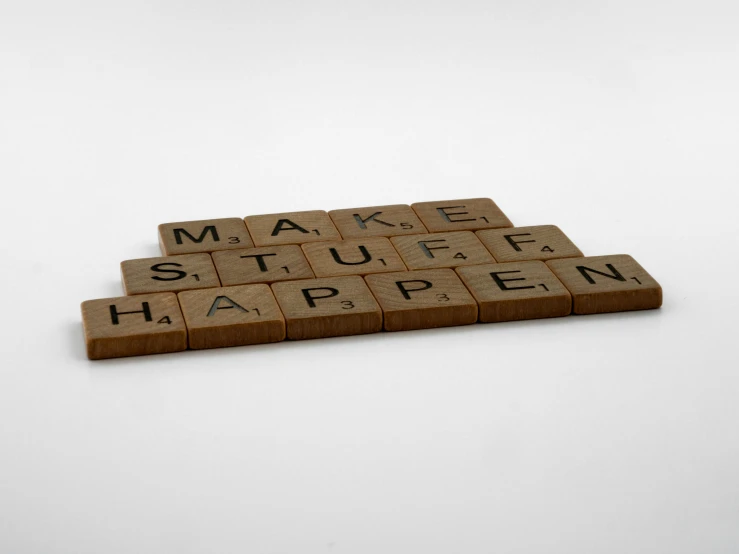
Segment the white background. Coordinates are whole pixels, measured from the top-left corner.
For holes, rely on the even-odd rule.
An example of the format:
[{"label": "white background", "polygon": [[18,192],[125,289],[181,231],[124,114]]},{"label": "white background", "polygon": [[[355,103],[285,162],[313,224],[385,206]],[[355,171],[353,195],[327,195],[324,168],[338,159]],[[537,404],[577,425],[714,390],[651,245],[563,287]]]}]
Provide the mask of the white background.
[{"label": "white background", "polygon": [[[0,0],[0,295],[0,552],[9,554],[228,553],[563,553],[736,553],[739,549],[739,372],[737,342],[739,222],[739,9],[735,1],[517,1],[309,2],[247,1],[39,2]],[[309,341],[98,362],[86,361],[79,310],[81,300],[120,295],[119,261],[157,255],[156,225],[163,222],[301,210],[491,196],[517,225],[558,224],[587,255],[630,253],[664,286],[665,306],[657,311]]]}]

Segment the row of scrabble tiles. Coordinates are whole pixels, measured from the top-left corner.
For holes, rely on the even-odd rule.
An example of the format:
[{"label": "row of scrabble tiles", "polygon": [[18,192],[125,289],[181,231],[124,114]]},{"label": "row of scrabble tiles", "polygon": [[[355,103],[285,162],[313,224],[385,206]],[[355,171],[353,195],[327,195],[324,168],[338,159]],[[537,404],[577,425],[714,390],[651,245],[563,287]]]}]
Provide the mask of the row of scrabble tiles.
[{"label": "row of scrabble tiles", "polygon": [[98,359],[198,349],[327,337],[464,325],[478,322],[494,322],[657,308],[662,304],[661,286],[629,255],[610,256],[561,258],[544,262],[536,260],[458,266],[454,269],[443,268],[331,277],[220,287],[216,280],[210,287],[178,292],[160,292],[86,301],[81,306],[89,359]]},{"label": "row of scrabble tiles", "polygon": [[234,218],[168,223],[159,226],[159,241],[164,256],[248,248],[377,237],[389,237],[453,231],[473,231],[483,229],[513,227],[512,222],[489,197],[416,203],[411,205],[393,205],[334,210],[329,212],[318,210],[248,216],[243,219]]},{"label": "row of scrabble tiles", "polygon": [[409,270],[452,268],[498,262],[510,262],[582,257],[582,253],[558,227],[551,225],[529,227],[461,231],[408,235],[392,237],[375,237],[306,243],[302,244],[247,248],[132,260],[122,261],[121,270],[124,290],[126,295],[168,292],[247,284],[268,283],[300,279],[394,272]]}]

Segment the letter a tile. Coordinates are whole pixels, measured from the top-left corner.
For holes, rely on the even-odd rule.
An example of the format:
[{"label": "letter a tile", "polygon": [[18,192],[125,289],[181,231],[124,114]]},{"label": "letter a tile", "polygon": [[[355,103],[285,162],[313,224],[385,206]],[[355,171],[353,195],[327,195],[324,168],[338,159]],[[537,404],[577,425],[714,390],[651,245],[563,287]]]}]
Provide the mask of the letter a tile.
[{"label": "letter a tile", "polygon": [[488,198],[471,199],[412,203],[412,208],[416,212],[429,232],[442,232],[494,228],[513,227],[512,223],[494,202]]},{"label": "letter a tile", "polygon": [[377,299],[383,311],[384,329],[388,331],[398,331],[464,325],[476,323],[478,315],[478,305],[453,270],[449,269],[427,270],[368,275],[365,279],[370,289]]},{"label": "letter a tile", "polygon": [[158,292],[176,292],[184,290],[218,287],[220,283],[213,263],[210,254],[192,254],[177,256],[126,260],[121,263],[121,272],[124,291],[126,295],[142,294]]},{"label": "letter a tile", "polygon": [[160,293],[134,296],[89,300],[82,303],[81,308],[88,358],[92,360],[182,351],[187,348],[187,333],[176,295],[172,293]]},{"label": "letter a tile", "polygon": [[239,218],[226,218],[220,219],[203,220],[162,224],[158,227],[160,248],[164,256],[211,252],[222,250],[250,248],[253,244],[243,220]]},{"label": "letter a tile", "polygon": [[366,274],[406,270],[406,267],[388,239],[383,237],[370,237],[362,239],[304,244],[302,248],[317,277],[326,277],[346,275],[366,275]]},{"label": "letter a tile", "polygon": [[294,340],[362,334],[379,332],[382,328],[382,311],[361,276],[347,276],[318,279],[273,283],[272,289],[286,320],[287,337]]},{"label": "letter a tile", "polygon": [[409,205],[389,205],[360,208],[333,210],[328,213],[344,239],[380,236],[386,237],[413,234],[426,233],[427,229],[423,225],[417,215]]},{"label": "letter a tile", "polygon": [[189,345],[191,349],[203,349],[278,342],[285,339],[285,324],[283,316],[268,285],[264,284],[256,284],[180,292],[178,296],[188,332]]},{"label": "letter a tile", "polygon": [[571,313],[572,300],[569,292],[542,261],[538,261],[520,262],[461,267],[456,270],[462,280],[478,302],[480,311],[479,322],[496,322],[566,316]]},{"label": "letter a tile", "polygon": [[662,304],[662,288],[629,254],[563,259],[545,262],[573,296],[573,313],[578,314],[588,314],[650,309],[659,308]]},{"label": "letter a tile", "polygon": [[253,241],[256,246],[267,246],[335,240],[341,240],[341,236],[332,221],[327,212],[319,210],[247,216],[245,222]]}]

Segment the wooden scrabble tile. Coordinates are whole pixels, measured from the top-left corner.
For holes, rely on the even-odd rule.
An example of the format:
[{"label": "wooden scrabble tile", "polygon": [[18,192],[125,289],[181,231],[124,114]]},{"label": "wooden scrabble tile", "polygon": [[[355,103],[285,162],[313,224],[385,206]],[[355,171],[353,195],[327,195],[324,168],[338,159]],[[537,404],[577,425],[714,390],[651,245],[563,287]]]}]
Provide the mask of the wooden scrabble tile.
[{"label": "wooden scrabble tile", "polygon": [[206,254],[191,254],[187,255],[129,260],[121,262],[121,273],[125,295],[142,294],[160,292],[175,292],[194,289],[218,287],[220,283],[210,255]]},{"label": "wooden scrabble tile", "polygon": [[571,313],[572,301],[570,293],[542,261],[526,261],[461,267],[456,270],[463,282],[470,291],[479,305],[479,322],[496,322],[566,316]]},{"label": "wooden scrabble tile", "polygon": [[402,258],[408,269],[450,268],[467,265],[476,265],[486,263],[492,263],[496,261],[475,235],[474,233],[467,231],[460,232],[438,233],[397,237],[391,237],[391,242]]},{"label": "wooden scrabble tile", "polygon": [[92,360],[182,351],[187,348],[187,333],[176,295],[172,293],[160,293],[135,296],[128,296],[84,301],[81,305],[82,318],[88,358]]},{"label": "wooden scrabble tile", "polygon": [[604,256],[562,259],[547,261],[547,265],[572,294],[573,300],[573,313],[578,314],[590,314],[659,308],[662,303],[662,288],[630,255],[611,255]]},{"label": "wooden scrabble tile", "polygon": [[463,325],[476,323],[478,315],[478,305],[453,270],[449,269],[426,270],[368,275],[365,279],[370,289],[377,299],[383,311],[384,329],[388,331],[398,331]]},{"label": "wooden scrabble tile", "polygon": [[339,241],[303,244],[302,248],[317,277],[328,277],[346,275],[364,275],[374,273],[397,271],[405,271],[406,267],[388,239],[383,237],[369,237],[362,239],[355,239]]},{"label": "wooden scrabble tile", "polygon": [[257,283],[271,283],[279,281],[311,278],[315,276],[299,245],[285,245],[281,246],[262,247],[240,250],[213,252],[212,258],[223,286]]},{"label": "wooden scrabble tile", "polygon": [[536,260],[544,260],[577,257],[583,257],[582,253],[558,227],[553,225],[542,225],[540,226],[518,227],[499,229],[488,229],[475,232],[481,241],[493,255],[498,262],[510,262]]},{"label": "wooden scrabble tile", "polygon": [[178,297],[187,328],[189,347],[193,349],[203,349],[278,342],[285,339],[285,321],[269,286],[265,284],[255,284],[180,292]]},{"label": "wooden scrabble tile", "polygon": [[245,222],[253,241],[256,246],[267,246],[335,240],[341,240],[341,236],[332,221],[327,212],[321,210],[247,216]]},{"label": "wooden scrabble tile", "polygon": [[478,198],[476,199],[450,200],[414,203],[411,208],[416,212],[427,229],[431,232],[441,232],[492,228],[513,227],[512,223],[490,198]]},{"label": "wooden scrabble tile", "polygon": [[409,205],[393,205],[334,210],[328,212],[330,216],[343,238],[347,239],[380,236],[387,237],[401,235],[424,233],[428,232],[417,215]]},{"label": "wooden scrabble tile", "polygon": [[164,256],[209,252],[223,250],[248,248],[254,246],[242,218],[225,218],[223,219],[215,219],[161,224],[158,228],[160,248]]},{"label": "wooden scrabble tile", "polygon": [[378,304],[362,278],[358,276],[346,276],[308,280],[273,283],[272,289],[285,318],[288,338],[295,340],[372,333],[382,330],[382,313]]}]

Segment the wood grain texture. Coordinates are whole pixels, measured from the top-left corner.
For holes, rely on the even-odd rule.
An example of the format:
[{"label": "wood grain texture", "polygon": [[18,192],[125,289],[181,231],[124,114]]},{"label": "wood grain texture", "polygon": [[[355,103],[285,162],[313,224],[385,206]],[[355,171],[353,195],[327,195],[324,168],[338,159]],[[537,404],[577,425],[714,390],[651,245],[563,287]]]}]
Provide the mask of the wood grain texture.
[{"label": "wood grain texture", "polygon": [[341,240],[341,236],[332,221],[327,212],[320,210],[292,212],[274,214],[246,216],[245,222],[253,241],[256,246],[267,246],[291,244],[301,244],[309,242],[315,242],[333,240]]},{"label": "wood grain texture", "polygon": [[510,262],[582,257],[582,253],[575,245],[556,225],[541,225],[539,226],[517,227],[501,229],[488,229],[475,232],[478,237],[498,262]]},{"label": "wood grain texture", "polygon": [[128,296],[84,301],[81,305],[82,318],[88,358],[94,360],[181,351],[187,349],[187,333],[176,295],[172,293],[161,293],[135,296]]},{"label": "wood grain texture", "polygon": [[485,323],[568,316],[571,312],[572,300],[570,293],[542,261],[528,261],[460,267],[456,271],[479,305],[479,321]]},{"label": "wood grain texture", "polygon": [[358,276],[347,276],[287,282],[273,283],[272,289],[286,321],[288,339],[297,340],[361,334],[379,332],[382,328],[382,311],[362,278]]},{"label": "wood grain texture", "polygon": [[187,328],[189,348],[194,349],[217,348],[278,342],[285,339],[285,321],[269,286],[265,284],[255,284],[180,292],[178,297]]},{"label": "wood grain texture", "polygon": [[241,250],[214,252],[212,258],[220,279],[223,286],[260,283],[271,283],[281,281],[314,278],[315,276],[299,245],[285,245],[283,246],[260,247]]},{"label": "wood grain texture", "polygon": [[160,248],[164,256],[168,256],[195,253],[205,253],[222,250],[250,248],[254,245],[241,218],[224,218],[222,219],[214,219],[160,224],[158,228]]},{"label": "wood grain texture", "polygon": [[476,323],[478,315],[478,305],[453,270],[449,269],[426,270],[368,275],[365,280],[382,308],[384,321],[384,329],[388,331],[398,331],[464,325]]},{"label": "wood grain texture", "polygon": [[363,275],[375,273],[398,271],[405,271],[406,267],[395,249],[387,238],[381,237],[369,237],[367,238],[304,244],[302,249],[312,268],[317,277],[327,277],[349,275]]},{"label": "wood grain texture", "polygon": [[195,289],[218,287],[220,283],[210,255],[206,254],[192,254],[187,255],[129,260],[121,262],[121,272],[124,291],[126,295],[144,294],[159,292],[176,292]]},{"label": "wood grain texture", "polygon": [[412,207],[428,230],[432,232],[443,232],[492,228],[513,227],[512,223],[494,202],[488,198],[478,198],[474,199],[464,199],[414,203]]},{"label": "wood grain texture", "polygon": [[474,233],[467,231],[460,232],[438,233],[397,237],[390,238],[393,245],[400,255],[408,269],[452,268],[467,265],[477,265],[485,263],[492,263],[496,261],[475,235]]},{"label": "wood grain texture", "polygon": [[334,210],[328,212],[339,232],[344,239],[372,237],[377,236],[385,237],[412,234],[426,233],[427,230],[411,207],[403,204]]},{"label": "wood grain texture", "polygon": [[573,298],[573,313],[578,314],[589,314],[660,308],[662,304],[662,288],[630,255],[601,256],[553,260],[546,262],[549,267],[570,292]]}]

